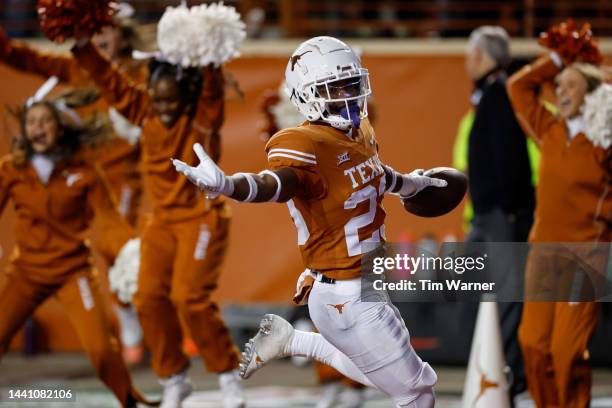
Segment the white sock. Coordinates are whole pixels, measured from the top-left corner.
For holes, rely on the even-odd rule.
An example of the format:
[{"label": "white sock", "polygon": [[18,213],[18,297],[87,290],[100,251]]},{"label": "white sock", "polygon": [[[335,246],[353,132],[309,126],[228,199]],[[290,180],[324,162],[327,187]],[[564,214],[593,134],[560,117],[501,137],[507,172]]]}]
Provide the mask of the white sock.
[{"label": "white sock", "polygon": [[288,346],[289,350],[284,350],[291,355],[300,355],[308,357],[330,366],[334,368],[344,375],[367,386],[375,387],[369,380],[350,359],[330,343],[320,334],[295,330],[292,340]]}]

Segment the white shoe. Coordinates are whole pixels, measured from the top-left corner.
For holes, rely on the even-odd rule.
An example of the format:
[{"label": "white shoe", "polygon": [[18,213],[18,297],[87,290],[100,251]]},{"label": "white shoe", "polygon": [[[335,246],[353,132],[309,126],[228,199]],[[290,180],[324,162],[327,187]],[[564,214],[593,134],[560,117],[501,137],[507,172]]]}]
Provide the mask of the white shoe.
[{"label": "white shoe", "polygon": [[254,372],[262,367],[275,358],[285,357],[289,355],[288,348],[294,335],[294,329],[289,322],[276,315],[271,314],[267,314],[261,319],[259,331],[255,337],[249,340],[242,355],[242,360],[240,364],[240,376],[247,380]]},{"label": "white shoe", "polygon": [[238,374],[237,369],[219,374],[219,382],[223,397],[223,408],[245,408],[246,404],[246,400],[239,375]]},{"label": "white shoe", "polygon": [[341,390],[342,385],[338,382],[330,382],[332,383],[327,383],[322,386],[322,394],[315,408],[330,408],[334,407]]},{"label": "white shoe", "polygon": [[186,399],[190,395],[193,390],[193,387],[191,381],[187,376],[187,370],[185,370],[178,374],[159,380],[160,384],[164,387],[161,405],[159,408],[182,408],[182,401]]}]

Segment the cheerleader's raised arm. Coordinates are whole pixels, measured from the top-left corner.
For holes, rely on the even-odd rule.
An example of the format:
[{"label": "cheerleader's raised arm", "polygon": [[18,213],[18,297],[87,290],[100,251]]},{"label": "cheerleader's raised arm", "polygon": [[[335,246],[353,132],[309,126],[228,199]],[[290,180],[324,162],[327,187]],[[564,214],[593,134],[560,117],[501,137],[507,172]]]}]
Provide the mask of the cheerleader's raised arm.
[{"label": "cheerleader's raised arm", "polygon": [[145,85],[133,82],[127,75],[120,72],[117,66],[113,64],[99,53],[90,41],[82,40],[73,47],[72,52],[81,67],[88,72],[91,78],[96,84],[101,91],[105,99],[131,123],[140,127],[147,114],[150,107],[150,102]]},{"label": "cheerleader's raised arm", "polygon": [[3,28],[0,26],[0,60],[10,66],[16,69],[46,77],[56,76],[62,82],[77,82],[86,80],[86,75],[75,60],[69,56],[40,51],[23,42],[13,40],[8,38]]},{"label": "cheerleader's raised arm", "polygon": [[547,133],[548,128],[554,124],[557,120],[555,116],[548,110],[540,99],[540,91],[542,84],[553,81],[555,76],[559,73],[559,69],[551,57],[549,55],[538,58],[535,63],[526,65],[509,79],[507,83],[508,94],[514,109],[517,118],[523,128],[529,136],[539,143],[543,135]]}]

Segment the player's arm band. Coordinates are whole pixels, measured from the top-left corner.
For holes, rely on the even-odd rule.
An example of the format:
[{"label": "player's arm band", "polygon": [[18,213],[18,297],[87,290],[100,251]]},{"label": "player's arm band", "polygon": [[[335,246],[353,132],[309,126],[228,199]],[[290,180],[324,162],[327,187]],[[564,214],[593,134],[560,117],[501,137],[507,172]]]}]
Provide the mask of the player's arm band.
[{"label": "player's arm band", "polygon": [[387,187],[385,191],[387,193],[398,194],[402,189],[404,182],[403,175],[387,165],[383,165],[384,170],[385,174],[385,184]]},{"label": "player's arm band", "polygon": [[229,196],[237,201],[246,202],[285,202],[294,197],[297,193],[299,181],[297,176],[294,171],[289,168],[284,168],[276,170],[264,170],[258,174],[250,173],[238,173],[230,176],[234,185],[234,192]]},{"label": "player's arm band", "polygon": [[[255,180],[256,175],[248,173],[236,173],[234,176],[242,178],[242,180],[246,180],[248,187],[248,192],[246,197],[240,201],[249,202],[253,202],[257,196],[259,191],[259,187],[256,178]],[[234,190],[236,187],[236,180],[234,180]]]}]

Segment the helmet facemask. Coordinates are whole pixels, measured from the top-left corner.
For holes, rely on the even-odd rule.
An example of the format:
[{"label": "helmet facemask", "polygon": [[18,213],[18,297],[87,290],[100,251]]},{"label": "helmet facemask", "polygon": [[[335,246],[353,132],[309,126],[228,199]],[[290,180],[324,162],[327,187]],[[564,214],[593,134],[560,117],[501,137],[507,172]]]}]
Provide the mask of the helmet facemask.
[{"label": "helmet facemask", "polygon": [[321,80],[314,83],[317,106],[320,112],[322,120],[339,129],[344,130],[351,128],[359,128],[362,119],[367,117],[367,98],[371,93],[367,69],[359,69],[359,73],[344,77]]},{"label": "helmet facemask", "polygon": [[371,93],[367,69],[359,68],[357,70],[345,71],[341,74],[330,78],[319,79],[310,86],[313,97],[311,101],[313,106],[320,115],[320,120],[330,124],[332,126],[341,130],[347,130],[351,128],[359,128],[362,119],[367,118],[367,98]]}]

